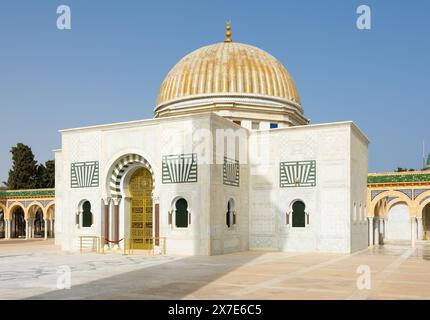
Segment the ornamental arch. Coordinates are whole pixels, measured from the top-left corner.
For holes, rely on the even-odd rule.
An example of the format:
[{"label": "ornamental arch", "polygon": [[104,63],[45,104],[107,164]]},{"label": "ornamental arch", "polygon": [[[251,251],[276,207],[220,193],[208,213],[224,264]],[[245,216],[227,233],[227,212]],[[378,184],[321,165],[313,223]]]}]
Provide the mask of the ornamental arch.
[{"label": "ornamental arch", "polygon": [[[390,240],[397,240],[395,239],[388,239],[397,233],[392,230],[404,230],[397,232],[398,240],[409,238],[413,247],[417,241],[426,240],[427,236],[425,231],[426,225],[423,218],[429,208],[427,206],[430,202],[430,170],[424,170],[422,171],[379,173],[368,174],[368,187],[367,198],[368,218],[369,244],[383,244],[385,239]],[[401,213],[399,208],[403,208]]]},{"label": "ornamental arch", "polygon": [[32,189],[30,190],[12,190],[0,191],[0,209],[3,213],[4,226],[3,227],[3,234],[5,239],[9,239],[15,237],[25,237],[26,239],[37,238],[43,238],[54,237],[55,205],[55,189]]}]

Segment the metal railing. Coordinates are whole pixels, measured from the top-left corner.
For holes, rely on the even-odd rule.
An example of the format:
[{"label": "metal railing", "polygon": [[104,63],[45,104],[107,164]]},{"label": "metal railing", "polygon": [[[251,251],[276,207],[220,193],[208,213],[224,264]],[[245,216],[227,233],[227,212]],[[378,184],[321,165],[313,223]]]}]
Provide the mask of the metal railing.
[{"label": "metal railing", "polygon": [[85,246],[86,242],[85,240],[91,240],[90,252],[103,253],[104,253],[104,250],[101,238],[96,236],[80,236],[80,253],[83,253],[84,249],[89,249]]},{"label": "metal railing", "polygon": [[[151,238],[145,238],[137,239],[143,241],[149,248],[140,248],[141,244],[136,245],[136,239],[130,238],[123,238],[123,246],[122,250],[124,255],[130,255],[135,253],[135,251],[146,253],[153,256],[158,255],[166,255],[167,249],[167,237],[153,237]],[[80,236],[80,253],[83,253],[85,249],[89,249],[89,252],[94,252],[102,254],[106,253],[104,248],[106,240],[102,237],[94,236]],[[86,245],[91,241],[89,246]]]}]

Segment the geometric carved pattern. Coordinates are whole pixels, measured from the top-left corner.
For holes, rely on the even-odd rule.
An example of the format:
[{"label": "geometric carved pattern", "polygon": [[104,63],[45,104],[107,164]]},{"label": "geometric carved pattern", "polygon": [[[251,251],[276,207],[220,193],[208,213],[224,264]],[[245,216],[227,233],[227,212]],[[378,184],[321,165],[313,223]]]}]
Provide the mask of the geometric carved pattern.
[{"label": "geometric carved pattern", "polygon": [[414,199],[415,199],[420,195],[425,192],[430,190],[430,189],[415,189],[414,192]]},{"label": "geometric carved pattern", "polygon": [[224,185],[235,186],[239,186],[239,180],[240,176],[239,169],[239,161],[237,160],[230,159],[226,157],[224,157],[223,172],[223,181]]},{"label": "geometric carved pattern", "polygon": [[406,195],[407,197],[408,195],[408,198],[412,200],[412,189],[401,189],[397,190],[394,190],[400,192]]},{"label": "geometric carved pattern", "polygon": [[92,161],[90,162],[79,162],[71,164],[71,188],[99,187],[99,161]]},{"label": "geometric carved pattern", "polygon": [[388,190],[372,190],[371,193],[371,199],[373,202],[374,198],[375,198],[380,194]]},{"label": "geometric carved pattern", "polygon": [[180,183],[197,182],[197,154],[193,153],[191,154],[187,154],[173,155],[163,156],[162,165],[162,183],[165,184],[176,183]]},{"label": "geometric carved pattern", "polygon": [[132,165],[137,163],[140,164],[150,172],[152,176],[154,182],[154,174],[152,168],[147,160],[141,156],[136,154],[129,154],[120,158],[115,164],[110,176],[111,176],[110,181],[110,191],[112,198],[120,199],[122,197],[121,194],[120,184],[123,176],[127,169]]},{"label": "geometric carved pattern", "polygon": [[308,161],[280,162],[280,188],[289,187],[312,187],[316,185],[316,160],[312,160]]}]

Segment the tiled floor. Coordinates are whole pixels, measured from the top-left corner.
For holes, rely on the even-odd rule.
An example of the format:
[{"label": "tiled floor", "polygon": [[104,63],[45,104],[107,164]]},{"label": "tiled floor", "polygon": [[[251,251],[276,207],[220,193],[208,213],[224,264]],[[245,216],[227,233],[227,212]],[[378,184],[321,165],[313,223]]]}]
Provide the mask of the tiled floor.
[{"label": "tiled floor", "polygon": [[[33,241],[17,240],[13,241],[0,241],[0,299],[20,299],[24,298],[37,299],[430,299],[430,243],[419,243],[414,250],[406,243],[394,243],[372,248],[350,255],[323,253],[246,252],[212,257],[151,257],[143,255],[99,254],[90,253],[82,254],[61,252],[53,244],[52,240],[44,241]],[[358,289],[357,280],[363,274],[357,273],[358,266],[368,266],[370,271],[370,289]],[[71,270],[71,289],[57,290],[57,283],[64,274],[64,268]]]}]

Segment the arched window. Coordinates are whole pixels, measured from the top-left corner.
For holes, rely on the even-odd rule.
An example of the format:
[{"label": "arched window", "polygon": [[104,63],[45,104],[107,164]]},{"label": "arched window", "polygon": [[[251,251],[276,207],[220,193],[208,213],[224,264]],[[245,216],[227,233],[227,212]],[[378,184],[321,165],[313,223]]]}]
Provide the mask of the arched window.
[{"label": "arched window", "polygon": [[227,204],[226,220],[226,224],[228,228],[229,228],[236,223],[235,219],[234,208],[234,200],[232,199],[230,199]]},{"label": "arched window", "polygon": [[293,210],[292,215],[292,227],[305,227],[306,223],[305,204],[301,201],[295,201],[292,207]]},{"label": "arched window", "polygon": [[89,201],[85,201],[82,205],[82,227],[91,227],[92,225],[92,218],[91,205]]},{"label": "arched window", "polygon": [[188,204],[186,200],[182,198],[181,198],[176,201],[175,206],[175,221],[176,227],[181,228],[187,228],[188,226]]}]

